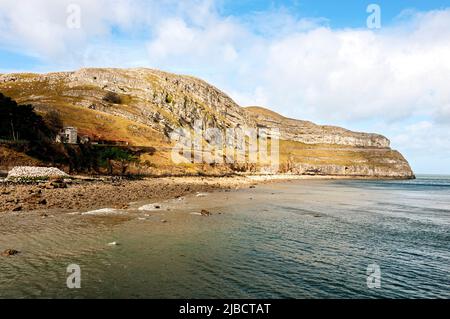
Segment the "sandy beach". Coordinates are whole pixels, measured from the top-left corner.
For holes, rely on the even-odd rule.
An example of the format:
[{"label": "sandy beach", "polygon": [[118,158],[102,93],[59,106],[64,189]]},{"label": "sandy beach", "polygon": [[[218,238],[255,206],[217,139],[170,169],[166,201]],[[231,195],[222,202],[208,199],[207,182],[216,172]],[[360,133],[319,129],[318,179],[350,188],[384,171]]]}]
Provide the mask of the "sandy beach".
[{"label": "sandy beach", "polygon": [[89,210],[107,207],[119,209],[127,208],[131,202],[142,201],[160,201],[202,192],[208,192],[253,187],[258,184],[297,180],[313,180],[352,179],[351,177],[290,175],[285,173],[277,175],[238,175],[226,177],[177,177],[147,178],[136,180],[113,178],[90,179],[85,177],[78,177],[73,180],[55,181],[40,183],[25,184],[0,182],[0,213],[11,212],[54,210],[65,212],[75,210]]},{"label": "sandy beach", "polygon": [[151,178],[139,180],[97,180],[89,181],[53,182],[30,184],[3,183],[0,187],[0,212],[13,212],[44,210],[59,210],[63,211],[78,210],[88,210],[106,207],[122,209],[127,207],[131,202],[147,200],[158,201],[179,197],[198,192],[209,192],[221,189],[233,189],[250,185],[253,181],[244,177],[205,178],[199,177],[179,177],[175,178]]}]

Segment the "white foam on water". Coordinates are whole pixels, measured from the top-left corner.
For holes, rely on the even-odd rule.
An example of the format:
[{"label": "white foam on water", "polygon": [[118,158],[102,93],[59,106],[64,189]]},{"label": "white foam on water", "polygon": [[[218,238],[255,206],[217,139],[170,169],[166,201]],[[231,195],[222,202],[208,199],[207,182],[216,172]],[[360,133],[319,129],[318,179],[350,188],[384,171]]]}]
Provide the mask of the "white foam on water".
[{"label": "white foam on water", "polygon": [[[143,206],[138,209],[140,211],[157,211],[161,210],[161,205],[159,204],[148,204]],[[158,207],[160,208],[157,208]]]},{"label": "white foam on water", "polygon": [[82,215],[106,215],[117,214],[121,214],[121,212],[115,209],[109,208],[105,208],[103,209],[95,210],[86,212],[81,214]]},{"label": "white foam on water", "polygon": [[209,195],[206,193],[199,193],[195,196],[198,197],[205,197]]}]

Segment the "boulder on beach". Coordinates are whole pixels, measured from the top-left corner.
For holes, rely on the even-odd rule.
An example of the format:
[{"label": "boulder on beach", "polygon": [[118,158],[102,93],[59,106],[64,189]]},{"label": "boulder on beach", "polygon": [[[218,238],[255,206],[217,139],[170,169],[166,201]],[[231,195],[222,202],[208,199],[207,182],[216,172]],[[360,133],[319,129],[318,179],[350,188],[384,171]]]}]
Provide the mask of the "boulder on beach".
[{"label": "boulder on beach", "polygon": [[7,181],[28,180],[30,179],[35,180],[43,179],[62,178],[66,178],[70,176],[57,168],[51,167],[42,167],[22,166],[18,166],[10,170],[6,179]]},{"label": "boulder on beach", "polygon": [[208,217],[206,216],[211,216],[212,214],[208,211],[204,209],[202,209],[200,214],[203,216]]},{"label": "boulder on beach", "polygon": [[19,251],[12,249],[5,249],[7,250],[3,251],[1,255],[5,257],[13,256],[19,254]]},{"label": "boulder on beach", "polygon": [[58,188],[62,189],[67,188],[67,183],[62,179],[57,179],[53,181],[46,184],[46,188],[49,189],[58,189]]}]

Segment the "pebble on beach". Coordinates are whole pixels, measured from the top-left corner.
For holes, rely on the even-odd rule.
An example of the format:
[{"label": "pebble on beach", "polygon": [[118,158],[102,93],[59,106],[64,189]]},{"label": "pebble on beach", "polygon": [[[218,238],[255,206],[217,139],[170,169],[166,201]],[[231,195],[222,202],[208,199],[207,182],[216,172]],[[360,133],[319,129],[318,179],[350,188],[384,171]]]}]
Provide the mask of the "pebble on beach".
[{"label": "pebble on beach", "polygon": [[16,255],[20,253],[19,251],[12,249],[5,249],[7,250],[3,251],[1,255],[5,257],[15,256]]},{"label": "pebble on beach", "polygon": [[200,214],[203,216],[208,217],[206,216],[211,216],[212,214],[208,211],[204,209],[202,209]]}]

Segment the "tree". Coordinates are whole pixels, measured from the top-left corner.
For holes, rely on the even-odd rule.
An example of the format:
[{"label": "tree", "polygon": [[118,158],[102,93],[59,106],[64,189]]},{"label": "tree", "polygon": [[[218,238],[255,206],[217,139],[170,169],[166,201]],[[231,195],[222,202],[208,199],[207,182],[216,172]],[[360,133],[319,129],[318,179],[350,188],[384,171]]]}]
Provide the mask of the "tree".
[{"label": "tree", "polygon": [[29,105],[19,105],[13,100],[0,93],[0,138],[8,139],[16,141],[21,139],[31,141],[39,141],[48,137],[50,132],[43,118],[35,112],[33,106]]},{"label": "tree", "polygon": [[61,117],[60,113],[54,110],[51,110],[46,114],[44,118],[47,125],[53,136],[54,137],[56,137],[61,130],[63,129],[64,125],[63,121]]},{"label": "tree", "polygon": [[14,124],[14,114],[17,107],[17,103],[9,98],[0,93],[0,137],[5,139],[9,139],[16,140],[16,130]]},{"label": "tree", "polygon": [[99,157],[100,165],[107,168],[109,175],[113,175],[113,162],[119,162],[121,167],[121,175],[125,175],[127,171],[130,164],[138,161],[138,157],[127,150],[121,148],[115,147],[108,147],[102,151]]}]

